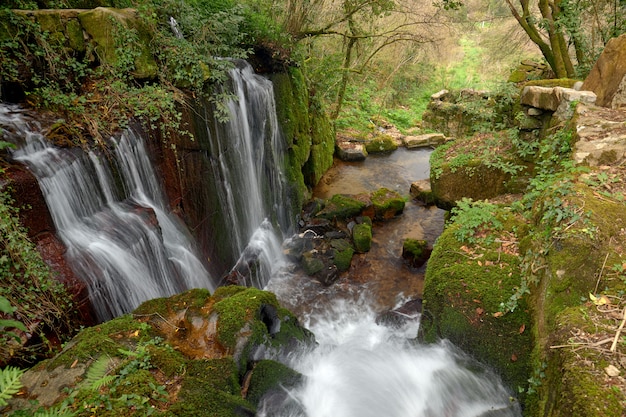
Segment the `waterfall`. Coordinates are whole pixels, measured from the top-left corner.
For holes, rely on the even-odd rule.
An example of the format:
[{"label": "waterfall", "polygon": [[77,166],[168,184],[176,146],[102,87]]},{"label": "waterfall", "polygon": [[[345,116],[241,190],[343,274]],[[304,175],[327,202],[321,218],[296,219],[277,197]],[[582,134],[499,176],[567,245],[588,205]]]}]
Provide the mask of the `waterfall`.
[{"label": "waterfall", "polygon": [[238,258],[229,274],[231,282],[264,288],[271,276],[282,263],[283,257],[281,247],[283,236],[291,232],[293,222],[283,170],[285,155],[285,144],[278,124],[272,82],[254,73],[252,67],[244,61],[235,61],[235,67],[229,71],[229,82],[220,88],[219,93],[227,93],[233,96],[225,101],[222,108],[228,114],[225,122],[216,106],[205,108],[206,133],[208,137],[211,166],[216,182],[219,202],[222,207],[223,222],[228,235],[220,244],[230,246],[230,253]]},{"label": "waterfall", "polygon": [[259,406],[258,417],[409,417],[522,417],[519,405],[502,386],[498,377],[445,341],[435,345],[421,345],[414,342],[420,320],[409,321],[402,328],[388,327],[376,323],[376,314],[370,309],[371,302],[365,298],[360,301],[335,300],[334,304],[324,312],[308,317],[304,325],[315,334],[318,345],[297,353],[277,358],[305,376],[301,385],[279,395],[270,396]]},{"label": "waterfall", "polygon": [[10,140],[18,143],[19,148],[12,156],[27,165],[37,178],[59,236],[67,248],[66,257],[77,275],[87,284],[92,304],[99,320],[106,320],[131,311],[142,302],[152,298],[169,296],[187,289],[200,287],[213,289],[207,272],[195,254],[194,246],[183,225],[168,209],[160,185],[147,154],[142,138],[132,130],[126,130],[119,139],[111,139],[113,164],[100,153],[57,148],[47,143],[37,126],[29,125],[16,108],[0,106],[0,123],[10,134]]}]

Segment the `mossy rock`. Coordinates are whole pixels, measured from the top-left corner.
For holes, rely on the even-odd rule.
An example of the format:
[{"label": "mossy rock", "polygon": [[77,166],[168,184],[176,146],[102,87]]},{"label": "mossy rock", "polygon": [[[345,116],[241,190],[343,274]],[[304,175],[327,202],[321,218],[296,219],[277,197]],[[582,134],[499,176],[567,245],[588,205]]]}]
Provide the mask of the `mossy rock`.
[{"label": "mossy rock", "polygon": [[357,252],[364,253],[369,251],[371,247],[372,241],[372,226],[366,223],[362,223],[354,225],[352,232],[352,236],[355,249]]},{"label": "mossy rock", "polygon": [[[302,207],[307,190],[306,180],[303,169],[311,157],[313,141],[311,135],[311,121],[309,113],[309,96],[305,76],[299,68],[290,67],[284,72],[272,74],[271,79],[273,83],[278,121],[282,129],[288,151],[286,161],[285,171],[287,179],[293,187],[293,197],[292,201],[294,207]],[[312,165],[324,166],[323,156],[320,160],[311,161]],[[309,166],[307,177],[311,178],[309,173],[315,168]]]},{"label": "mossy rock", "polygon": [[417,267],[422,266],[428,259],[432,251],[429,247],[428,241],[408,238],[403,241],[402,257],[410,262],[412,266]]},{"label": "mossy rock", "polygon": [[[512,181],[512,174],[480,159],[477,155],[482,154],[482,149],[470,150],[471,142],[469,138],[454,143],[450,143],[438,148],[430,156],[431,168],[430,176],[431,184],[431,189],[437,206],[445,210],[451,210],[463,197],[475,200],[481,200],[493,198],[503,194],[522,191],[525,183],[518,181]],[[468,144],[467,148],[463,146],[464,142]]]},{"label": "mossy rock", "polygon": [[47,362],[47,368],[51,369],[61,366],[69,366],[76,361],[87,361],[94,357],[102,355],[107,355],[113,357],[119,355],[119,349],[127,349],[135,345],[140,342],[150,339],[153,333],[151,328],[143,323],[135,319],[130,315],[124,315],[109,321],[83,330],[69,342],[66,348],[59,354]]},{"label": "mossy rock", "polygon": [[339,272],[347,271],[350,267],[351,263],[354,253],[354,249],[352,247],[348,247],[344,250],[340,250],[334,249],[334,262]]},{"label": "mossy rock", "polygon": [[396,150],[398,146],[395,140],[389,135],[382,134],[378,134],[372,139],[366,142],[365,146],[367,153],[371,154],[376,153],[388,153]]},{"label": "mossy rock", "polygon": [[517,83],[527,80],[528,72],[521,69],[516,69],[518,70],[515,70],[509,75],[508,82]]},{"label": "mossy rock", "polygon": [[367,205],[367,204],[360,200],[355,198],[356,197],[340,194],[336,194],[326,201],[325,207],[315,216],[318,217],[330,220],[341,219],[346,219],[358,216]]},{"label": "mossy rock", "polygon": [[288,367],[278,362],[271,360],[261,360],[253,367],[246,399],[257,407],[263,396],[273,391],[280,390],[282,393],[294,387],[302,382],[302,375]]},{"label": "mossy rock", "polygon": [[549,336],[549,345],[558,347],[547,351],[547,359],[545,369],[543,369],[541,384],[537,389],[542,393],[542,400],[536,407],[538,415],[549,417],[582,416],[591,417],[623,417],[623,405],[626,401],[626,395],[623,390],[614,389],[622,384],[620,377],[607,375],[604,370],[607,366],[621,367],[617,355],[606,355],[603,349],[586,348],[575,349],[591,340],[613,339],[614,320],[599,311],[591,301],[583,305],[568,308],[560,312],[556,318],[556,326]]},{"label": "mossy rock", "polygon": [[157,298],[144,302],[133,311],[133,315],[142,316],[159,315],[166,317],[172,313],[189,308],[197,310],[201,309],[212,295],[208,289],[193,289],[170,297],[165,297]]},{"label": "mossy rock", "polygon": [[313,276],[324,269],[324,264],[322,260],[314,256],[313,252],[307,252],[303,254],[301,261],[301,265],[306,274],[310,276]]},{"label": "mossy rock", "polygon": [[197,360],[190,363],[182,383],[177,402],[169,408],[169,412],[181,416],[213,417],[217,416],[230,417],[254,414],[254,407],[240,396],[240,388],[237,367],[232,359],[201,360]]},{"label": "mossy rock", "polygon": [[531,80],[525,83],[524,86],[534,86],[547,87],[549,88],[554,87],[573,88],[576,83],[581,80],[566,78],[561,78],[559,79],[551,79]]},{"label": "mossy rock", "polygon": [[[141,20],[135,9],[120,9],[99,7],[94,9],[85,11],[79,14],[78,18],[83,28],[89,35],[94,42],[96,51],[102,64],[114,67],[119,64],[121,58],[119,54],[122,49],[127,53],[131,51],[134,55],[133,59],[134,67],[131,72],[134,77],[140,79],[151,79],[156,77],[158,68],[150,49],[150,44],[154,35]],[[116,39],[127,33],[136,39],[132,42],[121,45],[116,44]]]},{"label": "mossy rock", "polygon": [[386,188],[382,188],[371,194],[371,199],[374,209],[375,218],[382,220],[389,219],[403,212],[405,205],[405,200],[400,194],[395,191],[390,190]]},{"label": "mossy rock", "polygon": [[317,97],[312,95],[309,100],[309,115],[311,130],[311,137],[312,141],[310,157],[303,167],[304,178],[307,185],[313,187],[319,182],[323,175],[333,164],[333,157],[335,150],[335,132],[332,124]]},{"label": "mossy rock", "polygon": [[[520,257],[518,253],[507,252],[502,245],[506,238],[474,245],[458,241],[455,235],[458,224],[451,224],[438,239],[427,265],[424,288],[424,309],[420,332],[426,341],[431,342],[441,339],[447,339],[480,361],[495,369],[512,392],[526,391],[531,369],[531,354],[533,349],[532,322],[526,299],[519,299],[515,311],[504,314],[501,310],[503,304],[507,303],[515,290],[520,284]],[[522,393],[520,399],[525,399]]]}]

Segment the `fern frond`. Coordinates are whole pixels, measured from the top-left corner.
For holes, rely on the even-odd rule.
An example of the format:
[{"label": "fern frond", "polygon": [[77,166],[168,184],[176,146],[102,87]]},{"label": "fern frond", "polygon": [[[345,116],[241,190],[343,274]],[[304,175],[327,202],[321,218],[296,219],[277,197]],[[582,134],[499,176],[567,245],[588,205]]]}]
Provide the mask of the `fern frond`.
[{"label": "fern frond", "polygon": [[48,410],[41,410],[34,413],[33,417],[76,417],[77,412],[73,411],[65,406],[52,408]]},{"label": "fern frond", "polygon": [[10,366],[0,371],[0,406],[4,406],[8,405],[7,400],[13,397],[23,386],[20,379],[25,371],[18,368]]},{"label": "fern frond", "polygon": [[117,375],[107,375],[109,371],[109,366],[112,360],[108,357],[103,355],[96,360],[89,368],[86,373],[86,378],[85,382],[90,389],[95,391],[109,384],[114,381],[117,377]]}]

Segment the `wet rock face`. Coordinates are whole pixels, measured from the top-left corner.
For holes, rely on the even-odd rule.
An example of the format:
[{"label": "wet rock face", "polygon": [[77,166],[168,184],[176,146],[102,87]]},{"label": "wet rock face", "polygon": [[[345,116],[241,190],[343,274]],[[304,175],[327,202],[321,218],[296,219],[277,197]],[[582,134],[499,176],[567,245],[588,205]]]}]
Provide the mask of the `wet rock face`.
[{"label": "wet rock face", "polygon": [[19,165],[13,165],[6,172],[8,180],[8,188],[14,200],[20,203],[18,214],[21,224],[25,227],[29,237],[35,244],[45,263],[51,268],[56,279],[66,287],[73,300],[73,304],[77,307],[83,325],[91,325],[95,323],[95,319],[89,299],[87,286],[74,272],[66,260],[64,255],[67,249],[61,241],[55,235],[56,230],[45,201],[36,179],[29,170]]}]

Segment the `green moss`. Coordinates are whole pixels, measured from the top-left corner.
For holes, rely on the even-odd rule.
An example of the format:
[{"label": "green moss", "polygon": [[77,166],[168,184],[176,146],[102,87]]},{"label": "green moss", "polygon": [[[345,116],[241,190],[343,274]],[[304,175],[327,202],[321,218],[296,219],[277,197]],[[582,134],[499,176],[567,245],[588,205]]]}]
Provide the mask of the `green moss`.
[{"label": "green moss", "polygon": [[186,366],[187,360],[181,353],[168,346],[162,346],[156,345],[147,347],[150,357],[150,361],[153,365],[164,373],[168,377],[173,377],[177,375],[183,374]]},{"label": "green moss", "polygon": [[284,365],[278,362],[270,360],[261,360],[255,365],[250,382],[247,398],[247,400],[256,406],[264,394],[274,389],[289,389],[300,383],[302,378],[299,373]]},{"label": "green moss", "polygon": [[322,176],[333,164],[333,157],[335,150],[335,133],[331,122],[323,109],[321,104],[316,96],[310,97],[309,114],[311,130],[312,145],[310,157],[303,168],[304,177],[307,185],[314,186],[319,182]]},{"label": "green moss", "polygon": [[334,250],[334,263],[337,267],[338,271],[342,272],[343,271],[347,271],[350,267],[352,258],[354,254],[354,249],[349,246],[345,249],[341,250]]},{"label": "green moss", "polygon": [[83,28],[90,36],[94,43],[98,56],[103,64],[114,67],[118,64],[120,59],[116,37],[120,36],[120,30],[132,31],[136,37],[134,41],[126,44],[123,52],[127,53],[132,50],[134,54],[134,65],[133,74],[137,79],[155,78],[158,68],[150,49],[150,43],[154,36],[140,20],[133,9],[97,8],[79,13],[78,17]]},{"label": "green moss", "polygon": [[[238,334],[247,326],[252,326],[247,331],[252,332],[252,339],[257,340],[264,335],[267,334],[267,330],[262,323],[254,322],[262,304],[269,304],[278,308],[278,303],[274,294],[253,288],[245,288],[245,290],[236,293],[215,303],[214,310],[219,316],[217,326],[217,336],[220,343],[232,352],[234,352]],[[261,334],[254,334],[259,331]]]},{"label": "green moss", "polygon": [[150,327],[145,324],[133,319],[132,315],[125,315],[93,327],[87,328],[83,330],[74,338],[63,352],[48,363],[48,369],[53,369],[61,365],[70,366],[75,360],[84,361],[90,358],[104,354],[112,357],[121,355],[118,350],[121,348],[127,349],[128,345],[132,345],[150,338]]},{"label": "green moss", "polygon": [[311,156],[311,148],[312,144],[310,120],[308,111],[309,107],[309,97],[305,79],[301,69],[291,67],[286,72],[272,75],[276,105],[277,117],[283,131],[288,151],[285,171],[288,180],[294,187],[293,203],[295,207],[301,207],[307,190],[303,168]]},{"label": "green moss", "polygon": [[347,195],[336,194],[328,200],[326,202],[324,209],[320,211],[316,216],[319,217],[331,220],[338,219],[345,219],[358,216],[367,204]]},{"label": "green moss", "polygon": [[372,239],[372,229],[371,225],[364,223],[360,224],[356,224],[353,228],[352,232],[352,236],[355,248],[357,252],[363,253],[369,251],[371,247]]},{"label": "green moss", "polygon": [[[620,390],[611,389],[611,384],[607,384],[605,380],[608,376],[599,377],[598,373],[608,365],[605,358],[613,359],[601,350],[595,349],[576,349],[562,347],[548,351],[549,358],[546,376],[539,388],[542,395],[538,409],[545,410],[545,415],[552,417],[561,417],[578,415],[591,417],[612,416],[621,416],[623,409],[622,404],[626,399]],[[560,312],[556,320],[558,324],[550,336],[550,344],[556,346],[564,346],[580,337],[584,340],[593,335],[599,337],[612,336],[613,332],[596,335],[602,328],[611,329],[611,320],[598,314],[593,304],[583,306],[570,307]]]},{"label": "green moss", "polygon": [[424,240],[412,239],[408,238],[403,241],[403,255],[404,253],[408,254],[414,258],[420,258],[423,254],[428,245],[428,242]]},{"label": "green moss", "polygon": [[389,135],[379,134],[372,139],[365,143],[366,151],[369,153],[382,153],[391,152],[397,149],[397,145],[394,139]]},{"label": "green moss", "polygon": [[551,79],[531,80],[524,84],[526,86],[531,86],[552,87],[557,87],[572,88],[576,82],[580,81],[580,80],[565,78],[559,79]]},{"label": "green moss", "polygon": [[209,290],[205,289],[192,289],[170,297],[158,298],[146,301],[134,310],[133,314],[140,316],[160,315],[164,317],[168,316],[172,312],[189,308],[197,310],[204,306],[211,295]]},{"label": "green moss", "polygon": [[175,415],[184,416],[209,417],[229,417],[240,416],[241,409],[254,413],[253,407],[240,396],[240,386],[238,382],[236,365],[232,359],[226,358],[225,359],[203,360],[191,361],[188,367],[178,397],[178,401],[170,407],[169,411]]},{"label": "green moss", "polygon": [[526,80],[527,76],[528,75],[526,71],[523,71],[518,69],[518,70],[513,71],[510,75],[508,79],[508,82],[518,83]]},{"label": "green moss", "polygon": [[405,199],[398,193],[386,188],[382,188],[371,194],[371,200],[374,207],[375,217],[381,219],[387,219],[403,212],[405,205]]},{"label": "green moss", "polygon": [[312,276],[321,271],[324,267],[324,263],[320,259],[316,257],[310,252],[304,253],[301,261],[301,265],[303,269],[307,275]]},{"label": "green moss", "polygon": [[430,342],[443,338],[447,339],[482,362],[494,368],[511,390],[526,389],[530,373],[533,342],[531,331],[532,321],[525,299],[519,300],[514,313],[500,314],[501,304],[506,302],[520,282],[520,256],[501,251],[500,243],[477,246],[462,244],[456,238],[454,232],[458,225],[454,224],[447,228],[437,241],[427,267],[424,288],[424,315],[432,320],[423,320],[421,331],[425,339]]},{"label": "green moss", "polygon": [[149,370],[139,369],[124,377],[123,379],[116,388],[116,395],[127,395],[132,394],[150,398],[153,392],[153,388],[150,387],[150,383],[154,386],[158,385],[156,380]]}]

